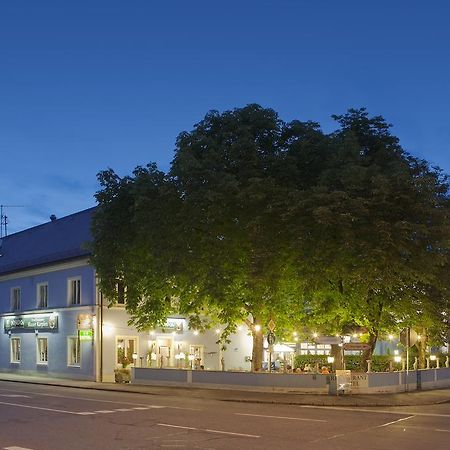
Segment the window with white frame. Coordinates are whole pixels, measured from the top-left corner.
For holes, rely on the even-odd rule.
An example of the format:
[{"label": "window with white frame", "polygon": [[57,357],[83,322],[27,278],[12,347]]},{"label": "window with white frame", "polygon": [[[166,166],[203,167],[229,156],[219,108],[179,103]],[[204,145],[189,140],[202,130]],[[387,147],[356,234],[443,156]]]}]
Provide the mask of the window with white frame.
[{"label": "window with white frame", "polygon": [[21,288],[19,287],[13,287],[11,290],[11,308],[13,311],[18,310],[20,310],[21,306]]},{"label": "window with white frame", "polygon": [[68,337],[68,358],[67,356],[69,366],[80,366],[81,358],[81,354],[80,339],[77,337]]},{"label": "window with white frame", "polygon": [[77,305],[81,304],[81,278],[72,278],[68,280],[68,301],[69,305]]},{"label": "window with white frame", "polygon": [[48,339],[46,338],[37,338],[37,363],[40,364],[47,364],[48,362]]},{"label": "window with white frame", "polygon": [[46,282],[44,283],[38,283],[37,286],[37,307],[40,308],[47,308],[48,306],[48,283]]},{"label": "window with white frame", "polygon": [[117,305],[120,306],[124,306],[126,302],[126,288],[123,282],[119,281],[117,284]]},{"label": "window with white frame", "polygon": [[11,363],[18,363],[20,362],[21,354],[21,345],[20,338],[15,337],[10,339]]}]

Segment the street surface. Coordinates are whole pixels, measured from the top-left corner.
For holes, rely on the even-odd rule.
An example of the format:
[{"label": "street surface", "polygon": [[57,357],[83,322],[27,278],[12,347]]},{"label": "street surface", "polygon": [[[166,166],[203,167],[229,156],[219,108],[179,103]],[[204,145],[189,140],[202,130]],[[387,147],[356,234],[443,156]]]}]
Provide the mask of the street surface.
[{"label": "street surface", "polygon": [[116,449],[335,449],[351,450],[390,449],[400,450],[447,449],[450,445],[450,403],[429,406],[388,408],[336,407],[241,403],[193,398],[103,391],[27,384],[0,381],[0,450],[46,450],[87,449],[91,450]]}]

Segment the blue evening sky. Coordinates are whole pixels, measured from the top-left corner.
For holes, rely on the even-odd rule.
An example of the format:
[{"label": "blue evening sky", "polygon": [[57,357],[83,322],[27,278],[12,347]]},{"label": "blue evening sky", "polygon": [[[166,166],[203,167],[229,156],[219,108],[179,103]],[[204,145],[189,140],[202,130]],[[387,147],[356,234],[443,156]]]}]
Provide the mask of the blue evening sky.
[{"label": "blue evening sky", "polygon": [[0,2],[0,204],[26,206],[7,209],[10,233],[47,221],[51,213],[60,217],[95,205],[93,195],[98,188],[96,177],[98,171],[110,167],[121,175],[129,174],[135,166],[156,161],[161,169],[168,170],[178,133],[192,128],[210,109],[225,110],[255,102],[275,109],[283,120],[317,120],[328,133],[336,127],[329,115],[343,113],[350,107],[366,106],[371,114],[381,114],[394,126],[393,130],[407,151],[424,158],[450,172],[450,3],[446,0],[382,0],[372,1],[350,0],[167,0],[163,1],[141,0],[11,0]]}]

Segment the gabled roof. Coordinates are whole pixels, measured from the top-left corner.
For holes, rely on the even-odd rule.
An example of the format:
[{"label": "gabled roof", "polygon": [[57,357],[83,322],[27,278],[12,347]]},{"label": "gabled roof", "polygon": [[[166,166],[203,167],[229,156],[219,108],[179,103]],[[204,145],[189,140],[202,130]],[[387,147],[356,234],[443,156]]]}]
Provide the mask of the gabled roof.
[{"label": "gabled roof", "polygon": [[0,275],[14,272],[49,264],[65,261],[91,255],[85,244],[92,240],[90,229],[92,216],[95,211],[95,207],[19,232],[2,238],[0,248]]}]

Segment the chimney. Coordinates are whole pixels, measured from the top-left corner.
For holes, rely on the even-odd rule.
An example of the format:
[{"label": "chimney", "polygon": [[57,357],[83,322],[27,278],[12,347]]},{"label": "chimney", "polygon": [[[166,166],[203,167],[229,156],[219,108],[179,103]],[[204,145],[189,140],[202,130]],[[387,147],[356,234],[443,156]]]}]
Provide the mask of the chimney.
[{"label": "chimney", "polygon": [[50,217],[50,220],[53,222],[57,220],[57,219],[56,215],[52,214]]}]

